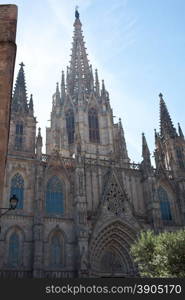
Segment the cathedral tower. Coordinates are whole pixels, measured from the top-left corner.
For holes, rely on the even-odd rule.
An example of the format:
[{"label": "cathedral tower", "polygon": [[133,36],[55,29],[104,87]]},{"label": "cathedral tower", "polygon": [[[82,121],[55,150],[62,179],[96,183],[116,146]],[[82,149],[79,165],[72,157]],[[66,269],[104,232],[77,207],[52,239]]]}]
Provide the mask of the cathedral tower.
[{"label": "cathedral tower", "polygon": [[160,93],[160,115],[161,127],[160,133],[155,132],[156,149],[155,153],[156,169],[151,164],[150,152],[145,135],[142,133],[142,153],[143,161],[139,164],[131,163],[128,156],[122,121],[114,123],[109,96],[104,80],[100,83],[97,69],[93,71],[88,59],[78,9],[75,13],[74,32],[71,59],[66,73],[62,71],[61,82],[56,84],[56,89],[52,99],[51,124],[46,130],[46,154],[41,153],[43,143],[40,127],[36,136],[36,120],[34,116],[33,99],[32,94],[28,102],[27,97],[23,62],[21,63],[15,86],[12,102],[10,139],[3,199],[3,206],[7,207],[10,195],[15,194],[19,200],[17,209],[9,212],[1,218],[0,256],[0,277],[24,277],[57,278],[92,277],[126,277],[137,276],[137,269],[134,263],[130,252],[130,248],[141,230],[153,229],[157,232],[161,230],[175,231],[185,225],[184,138],[180,125],[178,125],[178,134],[174,127],[162,95]]},{"label": "cathedral tower", "polygon": [[160,133],[155,133],[156,151],[155,150],[156,168],[163,168],[170,171],[174,177],[180,177],[185,175],[185,142],[183,133],[179,123],[178,126],[178,133],[173,124],[165,102],[161,93],[159,94],[160,100]]},{"label": "cathedral tower", "polygon": [[57,149],[63,154],[69,157],[79,151],[89,157],[96,157],[97,150],[101,157],[106,159],[119,157],[126,162],[129,161],[125,142],[124,133],[122,126],[121,121],[117,124],[113,123],[112,111],[109,100],[109,94],[105,88],[104,79],[100,88],[97,68],[95,71],[95,80],[92,67],[89,63],[82,31],[82,25],[80,20],[78,11],[76,11],[75,17],[71,59],[69,67],[67,67],[67,75],[62,70],[61,90],[57,82],[55,94],[53,96],[53,100],[51,116],[51,126],[46,131],[46,153],[50,155],[53,149]]},{"label": "cathedral tower", "polygon": [[35,153],[35,147],[36,125],[36,119],[34,116],[33,100],[33,96],[31,94],[29,102],[27,96],[25,78],[24,69],[24,65],[25,64],[21,63],[16,82],[12,100],[11,111],[10,137],[9,140],[9,153],[14,154],[16,153],[22,156],[27,156],[34,157]]}]

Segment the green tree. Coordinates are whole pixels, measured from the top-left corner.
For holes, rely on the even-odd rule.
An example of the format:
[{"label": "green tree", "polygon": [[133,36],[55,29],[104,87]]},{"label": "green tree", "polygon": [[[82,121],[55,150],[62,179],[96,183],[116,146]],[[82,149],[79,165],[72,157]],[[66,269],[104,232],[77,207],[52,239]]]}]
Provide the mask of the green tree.
[{"label": "green tree", "polygon": [[132,245],[131,249],[131,253],[137,266],[141,277],[166,277],[170,278],[177,277],[185,277],[185,230],[182,230],[174,232],[165,232],[158,234],[154,234],[154,232],[149,230],[150,231],[142,231],[137,241]]}]

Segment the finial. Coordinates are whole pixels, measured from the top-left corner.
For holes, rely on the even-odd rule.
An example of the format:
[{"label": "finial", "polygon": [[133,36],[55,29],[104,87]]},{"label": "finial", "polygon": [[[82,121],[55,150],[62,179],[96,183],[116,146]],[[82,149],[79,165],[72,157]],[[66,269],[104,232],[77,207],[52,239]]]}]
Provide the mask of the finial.
[{"label": "finial", "polygon": [[19,65],[22,67],[24,67],[25,66],[23,62],[22,61]]},{"label": "finial", "polygon": [[159,97],[162,101],[163,99],[163,94],[161,93],[160,92]]},{"label": "finial", "polygon": [[78,8],[80,7],[76,6],[75,9],[75,18],[78,19],[79,19],[79,15]]},{"label": "finial", "polygon": [[102,82],[102,90],[105,90],[105,84],[103,79]]},{"label": "finial", "polygon": [[38,135],[41,135],[41,128],[39,126],[38,131]]},{"label": "finial", "polygon": [[62,85],[65,85],[65,77],[63,69],[62,71],[62,83],[61,81]]}]

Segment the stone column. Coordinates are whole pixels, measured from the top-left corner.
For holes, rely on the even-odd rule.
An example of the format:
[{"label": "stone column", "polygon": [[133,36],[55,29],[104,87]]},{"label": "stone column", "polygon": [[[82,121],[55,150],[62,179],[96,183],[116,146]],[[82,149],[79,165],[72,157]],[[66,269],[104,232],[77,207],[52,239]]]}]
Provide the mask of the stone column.
[{"label": "stone column", "polygon": [[16,47],[15,40],[16,36],[17,16],[17,5],[0,5],[0,198],[2,202],[3,187],[4,181],[4,175],[7,153],[9,132],[10,120],[10,107],[12,91],[13,79],[15,61],[16,51]]},{"label": "stone column", "polygon": [[34,241],[33,268],[33,277],[36,278],[43,278],[44,276],[43,270],[44,256],[44,233],[43,212],[43,200],[44,194],[42,182],[44,177],[43,170],[41,165],[37,165],[35,175],[36,180],[35,183],[35,190],[34,211],[34,216],[33,233]]},{"label": "stone column", "polygon": [[87,214],[87,203],[86,198],[85,183],[84,162],[84,157],[78,154],[76,157],[76,164],[77,162],[75,173],[75,210],[76,218],[75,218],[77,234],[78,246],[78,277],[82,278],[84,277],[88,277],[89,271],[88,250],[88,235]]}]

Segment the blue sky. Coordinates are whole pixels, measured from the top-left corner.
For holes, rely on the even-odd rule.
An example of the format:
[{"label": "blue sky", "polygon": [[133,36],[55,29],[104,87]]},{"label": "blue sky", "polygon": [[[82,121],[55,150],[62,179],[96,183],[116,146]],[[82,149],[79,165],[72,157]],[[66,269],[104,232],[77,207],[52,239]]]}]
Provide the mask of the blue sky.
[{"label": "blue sky", "polygon": [[[106,89],[109,91],[111,104],[114,112],[115,122],[121,117],[124,129],[130,159],[136,162],[141,161],[141,133],[144,131],[152,154],[154,147],[154,128],[159,129],[159,101],[158,94],[162,92],[175,126],[179,122],[185,131],[185,120],[184,116],[185,108],[185,0],[70,0],[34,0],[30,1],[16,0],[12,3],[18,5],[17,44],[16,75],[21,61],[25,63],[25,71],[28,94],[33,93],[35,108],[35,113],[39,125],[42,129],[42,134],[45,138],[45,127],[49,125],[52,99],[52,95],[55,91],[56,82],[61,80],[61,69],[65,70],[70,58],[75,6],[79,5],[80,17],[82,21],[87,50],[89,57],[94,69],[99,68],[99,78],[105,80]],[[1,4],[10,3],[4,0]]]}]

